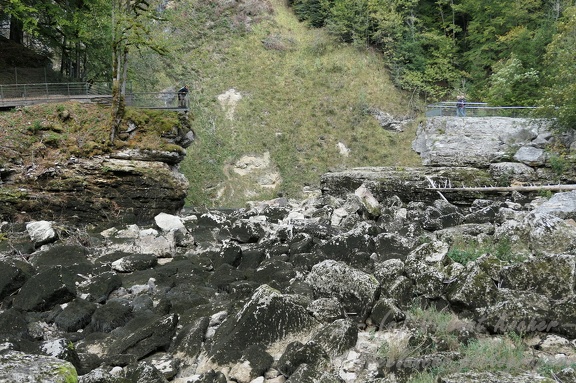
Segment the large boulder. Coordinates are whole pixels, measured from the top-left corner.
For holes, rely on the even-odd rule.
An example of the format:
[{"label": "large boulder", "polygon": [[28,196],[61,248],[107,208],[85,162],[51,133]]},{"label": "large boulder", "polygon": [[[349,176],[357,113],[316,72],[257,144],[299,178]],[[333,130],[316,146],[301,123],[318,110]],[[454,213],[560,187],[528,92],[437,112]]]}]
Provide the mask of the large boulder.
[{"label": "large boulder", "polygon": [[572,191],[568,192],[562,192],[556,193],[548,200],[542,203],[534,209],[533,213],[548,214],[553,215],[562,219],[576,219],[576,191]]},{"label": "large boulder", "polygon": [[215,362],[221,364],[238,361],[247,347],[257,344],[270,344],[291,334],[307,331],[317,323],[307,311],[305,307],[295,303],[278,291],[266,285],[262,285],[254,293],[251,298],[243,307],[237,315],[228,317],[216,331],[213,338],[213,343],[209,353]]},{"label": "large boulder", "polygon": [[78,381],[77,372],[72,364],[66,361],[53,357],[27,354],[15,351],[9,351],[4,353],[0,353],[0,381],[5,382],[32,383],[69,383]]},{"label": "large boulder", "polygon": [[501,162],[509,160],[512,153],[524,146],[528,146],[542,132],[548,130],[549,121],[517,118],[495,117],[485,118],[477,117],[459,118],[433,117],[426,120],[418,129],[417,136],[412,145],[413,149],[420,154],[424,165],[457,167],[464,166],[486,167],[491,163]]},{"label": "large boulder", "polygon": [[523,262],[504,267],[500,273],[500,286],[504,288],[509,288],[515,290],[528,291],[532,291],[545,296],[552,300],[557,300],[569,297],[573,295],[576,284],[576,266],[575,262],[576,258],[574,255],[549,255],[530,259]]},{"label": "large boulder", "polygon": [[499,297],[497,284],[499,280],[499,273],[503,265],[501,261],[495,257],[487,255],[467,264],[465,268],[449,282],[449,286],[447,292],[447,299],[454,305],[470,309],[471,308],[487,307],[494,304]]},{"label": "large boulder", "polygon": [[14,299],[13,303],[15,308],[27,311],[40,311],[47,310],[58,304],[68,302],[75,298],[76,294],[76,289],[74,281],[75,276],[60,266],[46,269],[28,279]]},{"label": "large boulder", "polygon": [[326,260],[314,266],[306,278],[306,282],[313,288],[315,298],[325,298],[334,297],[338,299],[348,314],[357,318],[361,321],[366,318],[373,303],[376,297],[379,287],[378,281],[371,275],[353,268],[344,263],[331,260]]},{"label": "large boulder", "polygon": [[32,273],[31,267],[23,262],[6,261],[2,260],[0,263],[0,301],[20,288],[30,276],[31,271]]},{"label": "large boulder", "polygon": [[169,314],[162,317],[153,314],[137,316],[114,334],[116,339],[111,345],[108,351],[109,355],[124,354],[133,354],[138,360],[157,350],[166,350],[170,345],[175,334],[178,321],[176,314]]},{"label": "large boulder", "polygon": [[408,256],[405,263],[405,272],[408,277],[415,282],[415,290],[417,294],[425,296],[427,298],[437,298],[443,295],[444,291],[447,286],[447,281],[451,279],[446,267],[452,263],[451,259],[447,256],[449,248],[449,244],[439,241],[433,241],[421,245],[412,251]]},{"label": "large boulder", "polygon": [[319,329],[312,337],[311,341],[319,345],[330,355],[340,355],[355,345],[358,339],[358,326],[350,320],[343,319],[339,319]]}]

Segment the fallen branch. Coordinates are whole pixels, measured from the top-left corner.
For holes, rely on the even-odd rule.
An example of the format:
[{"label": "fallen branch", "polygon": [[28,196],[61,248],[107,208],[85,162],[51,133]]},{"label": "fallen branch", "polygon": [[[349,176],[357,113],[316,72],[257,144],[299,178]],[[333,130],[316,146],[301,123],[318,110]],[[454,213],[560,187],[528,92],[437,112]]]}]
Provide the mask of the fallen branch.
[{"label": "fallen branch", "polygon": [[426,188],[426,190],[431,190],[439,192],[448,191],[468,191],[475,192],[473,191],[484,192],[500,192],[523,191],[527,191],[525,192],[534,191],[546,190],[553,191],[563,191],[576,190],[576,185],[572,184],[573,185],[542,185],[520,186],[498,187],[491,186],[489,187],[436,187]]}]

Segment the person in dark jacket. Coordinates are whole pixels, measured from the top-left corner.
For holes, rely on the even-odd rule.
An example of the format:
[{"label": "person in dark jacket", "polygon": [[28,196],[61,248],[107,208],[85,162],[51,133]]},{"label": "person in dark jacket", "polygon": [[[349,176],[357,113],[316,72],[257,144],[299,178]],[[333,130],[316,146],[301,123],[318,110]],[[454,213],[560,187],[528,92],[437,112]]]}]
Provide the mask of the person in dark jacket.
[{"label": "person in dark jacket", "polygon": [[186,106],[186,98],[189,91],[188,85],[184,85],[183,87],[179,89],[177,93],[178,95],[178,104],[180,108],[185,108]]},{"label": "person in dark jacket", "polygon": [[457,116],[460,117],[465,117],[466,115],[465,107],[466,105],[466,101],[464,96],[463,95],[459,95],[461,96],[458,96],[456,105],[457,111]]}]

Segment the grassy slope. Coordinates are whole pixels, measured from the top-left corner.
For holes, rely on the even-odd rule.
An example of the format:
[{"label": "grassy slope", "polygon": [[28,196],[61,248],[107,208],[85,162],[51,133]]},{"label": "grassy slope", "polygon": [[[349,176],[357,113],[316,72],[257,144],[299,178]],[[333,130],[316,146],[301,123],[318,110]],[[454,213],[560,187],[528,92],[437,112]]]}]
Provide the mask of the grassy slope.
[{"label": "grassy slope", "polygon": [[[182,75],[192,86],[192,108],[198,140],[189,150],[182,169],[192,184],[188,204],[235,207],[243,206],[246,201],[270,198],[280,193],[292,198],[301,198],[303,185],[318,186],[321,173],[358,166],[417,165],[421,161],[410,148],[416,126],[409,127],[404,133],[386,132],[367,111],[370,106],[398,116],[409,115],[407,98],[393,87],[382,59],[374,52],[336,43],[323,30],[311,30],[298,21],[281,0],[273,0],[274,14],[271,19],[254,25],[251,32],[224,37],[219,35],[220,40],[196,39],[194,43],[198,49],[182,50],[182,62],[194,71]],[[225,170],[245,154],[262,155],[268,151],[276,169],[280,172],[283,181],[279,190],[267,191],[257,187],[254,180]],[[237,106],[233,121],[227,119],[215,97],[232,87],[244,96]],[[351,150],[348,157],[341,155],[337,147],[339,141]]]}]

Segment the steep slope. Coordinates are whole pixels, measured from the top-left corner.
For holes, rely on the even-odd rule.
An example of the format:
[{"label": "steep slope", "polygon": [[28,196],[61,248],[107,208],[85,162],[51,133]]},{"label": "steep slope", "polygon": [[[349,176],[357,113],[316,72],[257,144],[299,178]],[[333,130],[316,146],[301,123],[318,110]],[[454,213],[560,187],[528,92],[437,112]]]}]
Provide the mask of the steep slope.
[{"label": "steep slope", "polygon": [[[413,116],[415,105],[411,105],[408,96],[396,90],[380,55],[363,47],[346,45],[333,40],[324,30],[312,29],[299,22],[283,1],[260,2],[242,1],[228,6],[223,2],[210,2],[214,6],[209,7],[202,1],[185,1],[177,3],[178,11],[188,17],[176,17],[170,33],[170,44],[176,53],[164,66],[170,70],[160,75],[150,73],[158,83],[157,87],[175,87],[183,83],[191,85],[191,107],[198,140],[189,150],[181,169],[191,182],[188,204],[233,207],[244,206],[247,200],[266,199],[280,194],[296,198],[301,197],[306,186],[314,188],[319,185],[320,175],[330,170],[341,170],[349,167],[390,165],[405,166],[420,164],[420,160],[409,146],[414,136],[415,124],[404,126],[404,132],[388,131],[382,127],[378,118],[386,114],[402,119]],[[145,76],[146,65],[135,64],[142,71],[139,76]]]}]

